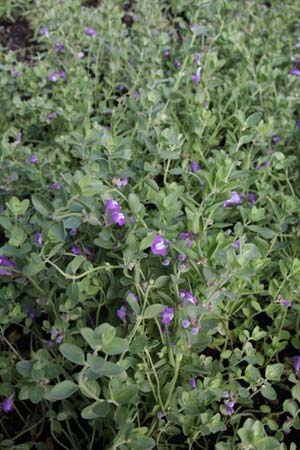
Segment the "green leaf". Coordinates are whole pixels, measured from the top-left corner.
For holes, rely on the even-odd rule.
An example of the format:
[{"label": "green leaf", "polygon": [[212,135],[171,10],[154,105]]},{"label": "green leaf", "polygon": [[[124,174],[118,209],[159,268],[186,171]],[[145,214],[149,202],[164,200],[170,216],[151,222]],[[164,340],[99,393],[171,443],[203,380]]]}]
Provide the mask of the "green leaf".
[{"label": "green leaf", "polygon": [[151,438],[143,436],[139,436],[141,437],[137,437],[131,440],[131,448],[135,450],[146,450],[154,448],[156,444],[156,442]]},{"label": "green leaf", "polygon": [[116,331],[114,327],[107,323],[104,323],[97,327],[94,332],[96,337],[101,337],[101,343],[106,344],[110,343],[114,338],[116,334]]},{"label": "green leaf", "polygon": [[269,365],[267,366],[266,371],[266,378],[267,380],[276,381],[280,381],[281,377],[282,374],[284,369],[284,365],[280,363],[276,363],[278,364]]},{"label": "green leaf", "polygon": [[113,389],[113,398],[120,404],[124,404],[135,403],[138,399],[137,395],[138,389],[136,385],[125,385],[121,386],[117,389]]},{"label": "green leaf", "polygon": [[261,394],[266,398],[269,400],[276,400],[277,396],[276,392],[272,387],[268,385],[264,385],[261,390]]},{"label": "green leaf", "polygon": [[42,196],[37,194],[33,194],[32,197],[32,201],[33,205],[37,212],[46,217],[50,215],[54,212],[54,209],[51,203]]},{"label": "green leaf", "polygon": [[94,399],[94,397],[99,397],[100,393],[100,387],[97,381],[93,379],[83,381],[83,382],[79,384],[80,390],[85,396],[89,398]]},{"label": "green leaf", "polygon": [[90,420],[95,419],[99,417],[106,417],[109,411],[109,403],[105,401],[100,402],[102,403],[96,401],[92,404],[88,406],[81,411],[81,415],[83,419]]},{"label": "green leaf", "polygon": [[101,351],[109,355],[116,355],[125,352],[129,350],[129,346],[127,340],[122,338],[116,337],[114,339],[109,342],[105,343],[103,342],[101,346]]},{"label": "green leaf", "polygon": [[255,444],[255,448],[258,450],[278,450],[281,448],[279,443],[278,440],[272,437],[264,437],[257,442],[256,440]]},{"label": "green leaf", "polygon": [[25,241],[27,236],[24,230],[21,226],[16,225],[12,228],[11,232],[11,236],[9,240],[9,244],[13,246],[18,247],[22,245]]},{"label": "green leaf", "polygon": [[260,121],[262,117],[262,113],[258,111],[252,114],[247,118],[246,123],[247,128],[250,128],[257,124]]},{"label": "green leaf", "polygon": [[64,227],[63,222],[61,222],[51,226],[48,232],[48,236],[50,241],[55,243],[65,241],[66,236],[66,232]]},{"label": "green leaf", "polygon": [[300,382],[298,381],[296,385],[292,387],[291,394],[292,392],[292,397],[300,402]]},{"label": "green leaf", "polygon": [[154,236],[158,233],[154,232],[151,232],[140,242],[140,246],[139,246],[141,250],[143,250],[151,246]]},{"label": "green leaf", "polygon": [[130,193],[128,197],[128,201],[130,209],[134,214],[138,215],[140,211],[141,211],[145,208],[144,207],[140,201],[138,196],[133,193]]},{"label": "green leaf", "polygon": [[88,354],[87,359],[88,364],[93,372],[97,375],[110,377],[118,375],[125,371],[124,370],[124,369],[120,367],[116,364],[106,361],[104,358],[97,356]]},{"label": "green leaf", "polygon": [[65,399],[69,397],[75,392],[79,389],[78,385],[74,383],[75,382],[69,380],[65,380],[65,381],[59,383],[52,388],[50,392],[44,397],[53,402],[56,401]]},{"label": "green leaf", "polygon": [[165,306],[160,304],[154,304],[147,307],[144,313],[144,319],[150,319],[155,317],[161,313],[165,308]]},{"label": "green leaf", "polygon": [[126,298],[126,301],[134,312],[138,315],[140,314],[140,306],[138,302],[135,298],[133,294],[129,293]]},{"label": "green leaf", "polygon": [[81,330],[80,328],[80,333],[82,336],[93,350],[95,350],[100,347],[100,339],[98,338],[97,337],[92,329],[88,328],[82,328]]},{"label": "green leaf", "polygon": [[84,353],[81,348],[76,345],[69,343],[64,343],[59,346],[59,349],[63,356],[68,360],[76,364],[80,365],[84,365],[85,363],[85,358]]}]

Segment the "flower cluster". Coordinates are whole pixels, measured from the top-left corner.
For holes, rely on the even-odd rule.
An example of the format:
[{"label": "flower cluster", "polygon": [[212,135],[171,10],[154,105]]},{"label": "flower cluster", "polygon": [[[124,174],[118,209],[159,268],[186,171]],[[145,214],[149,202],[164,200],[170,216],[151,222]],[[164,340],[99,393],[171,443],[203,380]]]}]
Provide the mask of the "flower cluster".
[{"label": "flower cluster", "polygon": [[122,226],[126,223],[125,215],[121,212],[121,208],[119,204],[114,200],[110,199],[106,201],[105,206],[105,215],[108,219],[110,224],[117,224],[121,227]]},{"label": "flower cluster", "polygon": [[179,293],[179,295],[182,300],[182,306],[184,306],[186,302],[190,302],[194,304],[195,306],[198,302],[197,299],[191,292],[184,290],[180,290]]},{"label": "flower cluster", "polygon": [[13,261],[9,260],[6,256],[0,255],[0,275],[9,275],[9,276],[14,274],[14,271],[5,269],[5,267],[11,269],[16,268],[16,263]]}]

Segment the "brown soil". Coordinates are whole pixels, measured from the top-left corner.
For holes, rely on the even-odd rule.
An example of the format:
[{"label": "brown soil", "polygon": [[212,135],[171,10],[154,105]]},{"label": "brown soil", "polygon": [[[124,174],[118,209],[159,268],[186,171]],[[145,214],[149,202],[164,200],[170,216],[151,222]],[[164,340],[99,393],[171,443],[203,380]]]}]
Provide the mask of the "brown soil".
[{"label": "brown soil", "polygon": [[102,1],[103,0],[87,0],[81,4],[83,5],[81,6],[91,8],[100,6],[100,5]]},{"label": "brown soil", "polygon": [[12,51],[16,54],[16,58],[20,61],[30,63],[34,54],[36,51],[37,43],[33,39],[33,33],[28,22],[25,18],[20,17],[16,19],[13,23],[6,21],[0,21],[0,42],[1,46],[7,49]]}]

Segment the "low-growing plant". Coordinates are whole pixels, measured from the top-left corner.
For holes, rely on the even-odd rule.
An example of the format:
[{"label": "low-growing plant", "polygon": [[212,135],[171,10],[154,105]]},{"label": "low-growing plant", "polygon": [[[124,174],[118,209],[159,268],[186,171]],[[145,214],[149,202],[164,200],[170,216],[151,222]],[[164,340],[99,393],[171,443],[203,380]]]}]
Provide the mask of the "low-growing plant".
[{"label": "low-growing plant", "polygon": [[[14,2],[0,8],[1,77],[0,228],[0,274],[1,394],[0,435],[1,449],[17,450],[80,449],[137,450],[201,449],[232,450],[298,450],[300,423],[300,331],[299,327],[300,223],[298,139],[300,131],[300,114],[298,92],[300,76],[299,6],[297,2],[227,1],[111,1],[37,0],[33,2]],[[31,49],[18,52],[13,45],[16,37],[11,24],[25,17],[32,37]]]}]

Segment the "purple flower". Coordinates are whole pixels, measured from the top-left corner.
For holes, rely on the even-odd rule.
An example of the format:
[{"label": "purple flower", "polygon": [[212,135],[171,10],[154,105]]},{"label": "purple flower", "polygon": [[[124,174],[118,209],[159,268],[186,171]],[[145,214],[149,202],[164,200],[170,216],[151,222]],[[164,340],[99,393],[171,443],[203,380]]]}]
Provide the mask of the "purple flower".
[{"label": "purple flower", "polygon": [[45,36],[48,37],[49,37],[49,32],[47,28],[45,27],[41,27],[43,28],[40,28],[39,32],[40,34]]},{"label": "purple flower", "polygon": [[20,72],[15,70],[12,70],[11,73],[11,77],[16,78],[18,78],[20,74]]},{"label": "purple flower", "polygon": [[298,128],[300,128],[300,120],[298,117],[295,122],[296,128],[300,129]]},{"label": "purple flower", "polygon": [[95,29],[91,28],[86,28],[85,27],[84,32],[87,36],[95,36],[97,33]]},{"label": "purple flower", "polygon": [[191,79],[195,84],[199,84],[201,80],[201,75],[199,68],[199,69],[198,69],[196,74],[192,75]]},{"label": "purple flower", "polygon": [[[0,255],[0,266],[6,267],[9,268],[14,268],[16,267],[16,263],[14,261],[10,261],[6,256]],[[13,275],[13,271],[0,268],[0,275]]]},{"label": "purple flower", "polygon": [[56,72],[53,72],[48,75],[48,80],[52,82],[54,82],[58,81],[60,75]]},{"label": "purple flower", "polygon": [[120,205],[115,200],[109,199],[110,200],[106,200],[105,207],[105,214],[109,214],[113,212],[119,212],[121,209]]},{"label": "purple flower", "polygon": [[39,161],[36,155],[31,155],[29,159],[28,160],[29,163],[34,164],[38,164],[39,162]]},{"label": "purple flower", "polygon": [[250,193],[247,195],[248,201],[252,204],[254,204],[256,202],[257,198],[258,198],[256,194],[252,193]]},{"label": "purple flower", "polygon": [[78,52],[77,57],[79,59],[83,59],[85,55],[83,51],[79,51],[81,52]]},{"label": "purple flower", "polygon": [[42,244],[42,234],[40,232],[36,232],[34,238],[35,243],[39,246],[43,245]]},{"label": "purple flower", "polygon": [[123,213],[118,211],[114,211],[111,215],[110,219],[110,223],[113,224],[117,224],[121,227],[122,226],[126,223],[126,219]]},{"label": "purple flower", "polygon": [[274,137],[273,135],[272,142],[274,144],[275,144],[281,141],[281,137],[279,135],[275,135]]},{"label": "purple flower", "polygon": [[191,171],[194,173],[200,170],[200,166],[196,161],[192,161],[191,164]]},{"label": "purple flower", "polygon": [[72,228],[70,231],[70,235],[73,236],[75,236],[77,232],[77,229],[76,228]]},{"label": "purple flower", "polygon": [[297,374],[298,372],[299,374],[300,368],[300,356],[294,356],[293,358],[293,362],[294,368]]},{"label": "purple flower", "polygon": [[12,402],[13,395],[11,395],[5,399],[1,404],[1,408],[3,412],[8,413],[12,412],[14,409],[13,400]]},{"label": "purple flower", "polygon": [[237,239],[231,244],[232,246],[232,247],[236,248],[234,249],[239,249],[240,247],[240,241],[241,240]]},{"label": "purple flower", "polygon": [[126,319],[126,308],[124,304],[123,306],[122,306],[118,309],[117,310],[117,315],[121,321],[122,320],[124,323]]},{"label": "purple flower", "polygon": [[290,73],[291,75],[300,76],[300,70],[296,68],[292,68],[290,71]]},{"label": "purple flower", "polygon": [[189,239],[188,238],[185,242],[185,246],[187,247],[191,247],[193,245],[193,241]]},{"label": "purple flower", "polygon": [[188,320],[184,320],[181,322],[181,326],[186,329],[187,328],[190,326],[191,322]]},{"label": "purple flower", "polygon": [[162,317],[162,323],[166,325],[169,325],[173,319],[174,317],[174,308],[170,307],[171,308],[166,307],[160,314]]},{"label": "purple flower", "polygon": [[180,239],[184,240],[188,238],[189,236],[190,238],[190,233],[180,233],[179,238],[180,236]]},{"label": "purple flower", "polygon": [[112,182],[112,184],[116,186],[121,190],[123,190],[127,184],[128,184],[129,180],[128,178],[119,178],[113,177]]},{"label": "purple flower", "polygon": [[300,63],[298,59],[296,58],[298,57],[292,56],[291,56],[290,60],[297,65]]},{"label": "purple flower", "polygon": [[181,66],[181,64],[179,60],[177,59],[175,59],[174,65],[176,69],[180,68]]},{"label": "purple flower", "polygon": [[166,49],[163,53],[164,58],[166,58],[166,59],[170,57],[170,52],[171,54],[170,49]]},{"label": "purple flower", "polygon": [[32,307],[34,306],[30,306],[28,313],[28,316],[34,321],[36,318],[36,312],[34,308]]},{"label": "purple flower", "polygon": [[47,116],[47,119],[51,121],[52,120],[56,118],[57,118],[57,113],[55,112],[51,112],[53,113],[49,113]]},{"label": "purple flower", "polygon": [[234,413],[234,407],[235,403],[232,401],[230,401],[226,403],[226,409],[227,413],[231,415],[232,414]]},{"label": "purple flower", "polygon": [[166,259],[162,261],[162,265],[167,266],[170,264],[170,259]]},{"label": "purple flower", "polygon": [[91,256],[92,253],[91,252],[88,246],[87,245],[83,245],[83,249],[85,253],[87,256]]},{"label": "purple flower", "polygon": [[73,244],[71,251],[74,255],[81,255],[81,250],[78,246],[74,245]]},{"label": "purple flower", "polygon": [[190,302],[196,305],[198,302],[197,303],[197,298],[193,296],[194,295],[190,292],[185,290],[180,290],[179,293],[179,295],[182,299],[182,304],[183,306],[186,302]]},{"label": "purple flower", "polygon": [[180,261],[184,261],[186,259],[186,255],[182,254],[179,254],[178,257],[179,262]]},{"label": "purple flower", "polygon": [[67,74],[65,70],[63,69],[61,70],[60,70],[59,74],[60,78],[61,78],[65,79],[67,76]]},{"label": "purple flower", "polygon": [[281,298],[279,301],[281,304],[282,305],[288,308],[289,306],[290,308],[292,304],[289,300]]},{"label": "purple flower", "polygon": [[189,381],[190,386],[191,384],[192,389],[196,389],[197,386],[195,378],[191,378]]},{"label": "purple flower", "polygon": [[236,205],[240,205],[243,203],[243,199],[241,194],[237,193],[236,191],[232,191],[231,193],[231,197],[230,199],[223,202],[223,207],[226,208],[230,206]]},{"label": "purple flower", "polygon": [[54,46],[54,51],[57,52],[63,52],[64,50],[64,46],[63,44],[58,42],[58,44],[57,42]]},{"label": "purple flower", "polygon": [[193,335],[197,335],[201,327],[201,325],[197,323],[195,323],[191,331],[191,332]]},{"label": "purple flower", "polygon": [[168,241],[159,235],[156,235],[153,240],[151,245],[151,249],[152,253],[157,255],[166,256],[167,252],[167,248],[169,245],[169,241]]},{"label": "purple flower", "polygon": [[134,91],[131,96],[133,100],[137,100],[138,96],[139,98],[139,93],[136,91]]},{"label": "purple flower", "polygon": [[54,182],[49,186],[51,190],[60,190],[61,188],[61,186],[59,182]]}]

